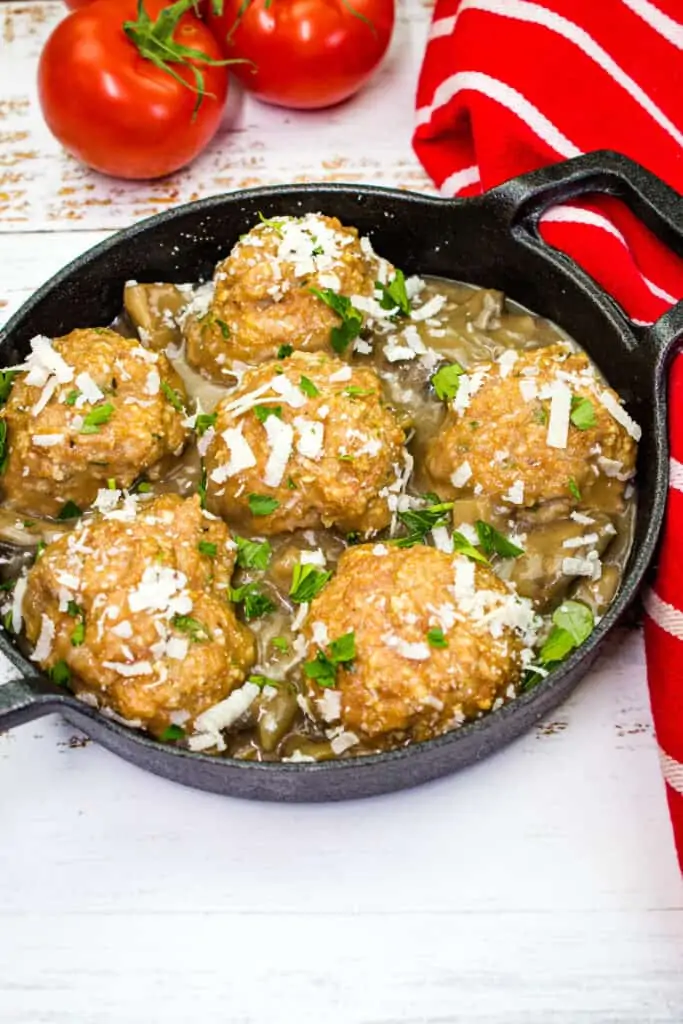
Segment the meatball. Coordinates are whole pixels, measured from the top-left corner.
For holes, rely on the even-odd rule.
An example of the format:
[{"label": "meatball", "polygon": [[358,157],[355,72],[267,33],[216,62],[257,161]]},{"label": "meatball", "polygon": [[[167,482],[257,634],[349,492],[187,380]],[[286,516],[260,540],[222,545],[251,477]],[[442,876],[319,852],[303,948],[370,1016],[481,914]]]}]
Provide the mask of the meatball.
[{"label": "meatball", "polygon": [[404,432],[394,412],[383,403],[380,380],[372,369],[353,368],[323,353],[314,354],[299,352],[284,360],[272,362],[246,373],[238,388],[218,405],[215,426],[200,443],[200,451],[204,450],[208,508],[229,520],[243,523],[259,534],[274,534],[298,529],[336,526],[343,531],[358,531],[367,537],[388,525],[405,470]]},{"label": "meatball", "polygon": [[493,363],[480,364],[462,377],[441,429],[428,445],[425,460],[427,482],[443,499],[469,494],[482,495],[497,503],[530,508],[540,502],[561,498],[575,506],[607,478],[623,494],[624,483],[635,471],[637,427],[622,408],[618,396],[601,381],[587,357],[562,343],[523,353],[510,350]]},{"label": "meatball", "polygon": [[191,314],[184,322],[188,362],[210,378],[220,381],[230,374],[233,361],[254,364],[275,358],[283,344],[298,350],[313,351],[329,349],[331,330],[340,325],[340,316],[310,289],[327,290],[346,297],[372,295],[377,278],[387,271],[387,264],[377,258],[367,240],[359,240],[357,229],[343,226],[336,218],[309,214],[301,218],[285,217],[261,223],[242,237],[225,260],[217,266],[214,278],[215,289],[207,312],[202,315]]},{"label": "meatball", "polygon": [[233,545],[226,525],[200,508],[198,498],[185,499],[169,494],[147,502],[128,495],[121,503],[119,491],[102,491],[98,497],[100,514],[80,521],[75,529],[49,545],[15,590],[15,608],[23,612],[26,637],[34,647],[33,659],[43,668],[73,673],[72,687],[80,695],[91,695],[100,706],[159,735],[172,724],[187,727],[198,716],[242,684],[255,659],[255,645],[250,629],[238,622],[227,596],[234,560]]},{"label": "meatball", "polygon": [[124,338],[110,329],[79,329],[53,342],[44,337],[33,338],[31,352],[14,383],[6,404],[0,412],[0,423],[4,425],[5,467],[1,483],[7,504],[29,514],[55,516],[70,502],[82,510],[91,504],[100,488],[113,479],[116,485],[127,489],[142,472],[155,476],[163,471],[162,459],[181,453],[189,430],[184,424],[184,385],[164,355],[148,351],[136,341]]},{"label": "meatball", "polygon": [[528,600],[521,598],[487,568],[463,557],[421,545],[405,549],[378,544],[349,548],[340,559],[337,574],[313,601],[303,629],[308,645],[307,677],[311,660],[318,666],[327,657],[334,661],[334,641],[352,632],[355,643],[355,659],[337,665],[335,688],[321,688],[314,678],[310,682],[313,705],[328,723],[338,723],[346,735],[344,746],[358,741],[381,740],[394,744],[410,739],[423,740],[439,735],[514,695],[525,667],[530,661],[539,623]]}]

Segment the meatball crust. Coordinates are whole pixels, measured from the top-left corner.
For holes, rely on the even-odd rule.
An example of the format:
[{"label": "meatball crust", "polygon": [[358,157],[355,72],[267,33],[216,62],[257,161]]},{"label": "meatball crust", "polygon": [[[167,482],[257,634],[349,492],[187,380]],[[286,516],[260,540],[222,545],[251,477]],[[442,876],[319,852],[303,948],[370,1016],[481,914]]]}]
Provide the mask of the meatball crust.
[{"label": "meatball crust", "polygon": [[282,344],[303,351],[330,350],[330,330],[340,323],[339,316],[310,289],[330,290],[346,297],[372,295],[380,262],[365,239],[361,245],[356,228],[342,226],[336,218],[313,214],[301,218],[285,217],[261,223],[244,235],[224,261],[218,265],[214,276],[215,288],[208,313],[203,316],[190,316],[185,322],[188,362],[210,378],[221,382],[230,373],[232,361],[257,364],[276,357]]},{"label": "meatball crust", "polygon": [[348,366],[330,355],[298,352],[285,360],[272,362],[246,373],[239,386],[217,407],[217,421],[206,442],[205,459],[208,508],[231,521],[244,523],[257,534],[275,534],[299,529],[335,526],[344,531],[358,531],[367,536],[389,525],[391,497],[399,488],[405,460],[404,433],[394,412],[383,403],[380,380],[373,370]]},{"label": "meatball crust", "polygon": [[421,740],[432,738],[491,708],[496,700],[512,697],[530,656],[537,623],[530,603],[518,596],[486,567],[423,545],[405,549],[380,544],[351,547],[341,557],[336,575],[313,601],[304,628],[311,660],[331,642],[353,631],[355,638],[355,659],[350,668],[341,664],[336,671],[336,688],[332,691],[311,682],[312,702],[327,721],[339,721],[344,730],[363,740],[385,740],[390,745],[410,739]]},{"label": "meatball crust", "polygon": [[35,648],[33,657],[46,671],[63,661],[73,674],[72,685],[76,693],[93,695],[99,705],[160,735],[170,724],[185,725],[241,685],[256,656],[251,630],[237,621],[227,596],[234,560],[234,544],[224,523],[200,509],[198,498],[184,499],[170,493],[148,502],[129,497],[120,504],[118,492],[103,492],[101,514],[80,521],[77,528],[49,545],[26,576],[23,615],[27,639]]},{"label": "meatball crust", "polygon": [[109,479],[125,489],[143,472],[155,477],[163,471],[162,459],[181,453],[189,430],[183,424],[185,391],[181,380],[164,355],[147,351],[139,342],[124,338],[110,329],[77,329],[51,343],[46,337],[32,340],[32,352],[15,382],[0,417],[6,428],[7,459],[2,482],[5,501],[14,508],[35,515],[56,516],[67,502],[74,502],[81,510],[89,506]]},{"label": "meatball crust", "polygon": [[[625,481],[635,473],[636,443],[600,400],[606,394],[620,405],[619,397],[600,380],[587,357],[560,343],[478,366],[463,377],[443,425],[427,446],[425,468],[429,485],[443,498],[460,497],[474,493],[498,502],[528,507],[557,498],[576,504],[587,497],[598,482],[611,477],[622,493]],[[551,447],[549,429],[553,411],[553,388],[569,388],[573,411],[584,399],[581,427],[570,419],[565,447]]]}]

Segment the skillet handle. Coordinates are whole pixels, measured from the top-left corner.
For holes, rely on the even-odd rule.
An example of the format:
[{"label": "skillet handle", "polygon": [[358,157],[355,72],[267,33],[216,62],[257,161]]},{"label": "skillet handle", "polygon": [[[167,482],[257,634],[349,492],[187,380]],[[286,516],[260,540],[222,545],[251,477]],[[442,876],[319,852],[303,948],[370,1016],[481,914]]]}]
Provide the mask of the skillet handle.
[{"label": "skillet handle", "polygon": [[46,690],[44,680],[37,676],[36,677],[16,678],[0,683],[0,733],[56,710],[60,702],[59,696]]},{"label": "skillet handle", "polygon": [[[501,184],[489,193],[498,203],[514,236],[526,246],[548,253],[549,248],[540,235],[538,225],[542,215],[549,207],[593,193],[607,194],[622,200],[656,236],[678,256],[683,257],[683,197],[650,171],[624,155],[609,151],[595,151],[561,163],[551,165]],[[665,361],[683,333],[683,300],[659,318],[646,332],[645,339],[658,354],[659,360]],[[567,261],[567,257],[557,252],[557,262]]]}]

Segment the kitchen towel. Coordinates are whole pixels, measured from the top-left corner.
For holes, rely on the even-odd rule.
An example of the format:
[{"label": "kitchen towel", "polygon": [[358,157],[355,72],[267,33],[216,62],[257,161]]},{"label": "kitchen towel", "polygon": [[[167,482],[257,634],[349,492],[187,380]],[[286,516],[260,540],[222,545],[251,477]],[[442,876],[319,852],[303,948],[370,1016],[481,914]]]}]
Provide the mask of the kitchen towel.
[{"label": "kitchen towel", "polygon": [[[557,161],[599,149],[617,150],[636,160],[683,193],[683,29],[681,0],[525,0],[437,0],[418,86],[414,150],[444,196],[472,196],[514,176]],[[683,869],[683,358],[675,360],[670,377],[671,478],[663,543],[655,584],[645,595],[645,637],[650,695],[679,860]],[[683,262],[654,237],[617,198],[597,196],[586,201],[555,206],[543,215],[540,227],[546,242],[570,255],[616,299],[636,324],[649,324],[683,296]]]}]

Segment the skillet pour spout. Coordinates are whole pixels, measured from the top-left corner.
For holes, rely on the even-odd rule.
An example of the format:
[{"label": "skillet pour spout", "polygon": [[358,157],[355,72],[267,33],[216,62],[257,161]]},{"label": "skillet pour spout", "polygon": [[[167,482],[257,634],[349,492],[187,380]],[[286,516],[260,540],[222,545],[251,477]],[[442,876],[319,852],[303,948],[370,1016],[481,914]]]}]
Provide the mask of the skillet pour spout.
[{"label": "skillet pour spout", "polygon": [[0,729],[7,729],[55,710],[107,748],[147,770],[197,788],[253,799],[296,801],[338,800],[374,795],[420,784],[474,763],[518,737],[568,696],[595,658],[604,639],[633,600],[654,557],[664,515],[668,478],[666,422],[666,370],[683,333],[683,303],[678,304],[648,330],[634,324],[608,295],[568,257],[544,244],[538,229],[539,219],[548,207],[596,192],[620,197],[660,239],[683,257],[683,199],[641,166],[618,154],[599,151],[508,181],[484,195],[466,200],[450,200],[374,187],[327,184],[284,186],[234,192],[175,208],[125,229],[68,265],[32,296],[0,333],[1,365],[19,363],[35,334],[58,336],[85,324],[107,326],[119,313],[124,283],[129,280],[182,282],[207,278],[231,244],[262,214],[266,218],[323,211],[371,236],[375,248],[408,273],[444,277],[504,291],[511,299],[556,323],[580,343],[643,428],[638,465],[639,502],[634,543],[619,593],[587,641],[535,688],[484,717],[440,737],[381,754],[312,763],[255,762],[200,754],[169,746],[107,718],[39,674],[3,633],[0,637]]}]

